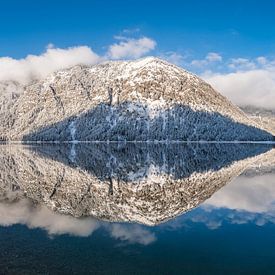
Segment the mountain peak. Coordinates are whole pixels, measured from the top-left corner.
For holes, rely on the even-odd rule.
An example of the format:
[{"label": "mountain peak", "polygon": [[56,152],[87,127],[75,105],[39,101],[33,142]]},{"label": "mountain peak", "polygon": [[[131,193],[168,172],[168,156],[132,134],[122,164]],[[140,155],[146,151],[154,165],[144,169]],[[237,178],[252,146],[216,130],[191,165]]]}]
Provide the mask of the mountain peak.
[{"label": "mountain peak", "polygon": [[257,140],[270,139],[271,134],[259,129],[258,125],[239,109],[200,78],[174,65],[155,57],[147,57],[132,61],[111,61],[92,66],[78,66],[65,70],[58,71],[45,79],[28,86],[5,115],[0,114],[0,137],[3,132],[7,139],[42,140],[135,140],[248,140]]},{"label": "mountain peak", "polygon": [[157,57],[152,56],[149,56],[135,60],[129,61],[132,62],[134,64],[136,64],[140,66],[145,66],[149,64],[157,64],[170,65],[172,64],[170,64],[166,61]]}]

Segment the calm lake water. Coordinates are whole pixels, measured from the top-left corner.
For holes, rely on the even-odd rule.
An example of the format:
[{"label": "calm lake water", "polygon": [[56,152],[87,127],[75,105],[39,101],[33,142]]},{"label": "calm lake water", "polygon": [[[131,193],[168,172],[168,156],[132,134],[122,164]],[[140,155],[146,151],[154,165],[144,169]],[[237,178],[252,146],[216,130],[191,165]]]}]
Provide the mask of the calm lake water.
[{"label": "calm lake water", "polygon": [[0,274],[275,274],[275,150],[272,145],[240,144],[153,144],[146,143],[125,144],[100,144],[30,145],[0,145]]}]

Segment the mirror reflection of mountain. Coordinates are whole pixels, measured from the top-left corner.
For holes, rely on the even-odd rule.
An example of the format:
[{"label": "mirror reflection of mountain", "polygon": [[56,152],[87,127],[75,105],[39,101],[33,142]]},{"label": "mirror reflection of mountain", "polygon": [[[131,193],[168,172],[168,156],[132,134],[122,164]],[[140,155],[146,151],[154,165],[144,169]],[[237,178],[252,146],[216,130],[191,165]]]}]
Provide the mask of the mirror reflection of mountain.
[{"label": "mirror reflection of mountain", "polygon": [[274,152],[275,150],[270,150],[270,151],[252,165],[244,172],[243,176],[248,177],[252,177],[270,174],[275,174],[275,157]]},{"label": "mirror reflection of mountain", "polygon": [[[220,189],[201,205],[200,210],[193,214],[191,219],[195,222],[205,223],[209,229],[216,229],[227,224],[243,225],[246,224],[255,224],[258,226],[264,226],[269,224],[275,224],[275,209],[274,205],[275,199],[275,150],[271,150],[260,157],[243,173],[223,188]],[[177,221],[178,225],[184,223],[187,219],[183,218],[181,221]]]},{"label": "mirror reflection of mountain", "polygon": [[264,157],[272,147],[268,145],[238,144],[158,144],[138,143],[136,144],[79,144],[31,146],[9,146],[5,145],[0,147],[1,169],[0,177],[1,181],[1,200],[12,202],[27,197],[35,203],[44,204],[51,209],[60,213],[69,214],[75,217],[90,216],[109,221],[130,222],[136,222],[151,225],[158,224],[181,214],[197,206],[243,171],[247,166]]}]

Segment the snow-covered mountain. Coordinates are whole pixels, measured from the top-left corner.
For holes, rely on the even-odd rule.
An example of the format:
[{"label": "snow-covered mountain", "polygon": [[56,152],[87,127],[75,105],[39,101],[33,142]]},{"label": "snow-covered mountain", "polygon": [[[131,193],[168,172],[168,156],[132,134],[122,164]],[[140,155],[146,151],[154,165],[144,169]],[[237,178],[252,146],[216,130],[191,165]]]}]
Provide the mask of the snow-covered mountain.
[{"label": "snow-covered mountain", "polygon": [[149,140],[272,140],[272,135],[224,97],[217,92],[208,84],[196,76],[176,66],[156,58],[150,57],[134,61],[112,61],[90,67],[84,66],[77,66],[54,73],[43,80],[34,83],[24,88],[24,92],[14,99],[8,111],[0,113],[1,128],[0,136],[5,139],[12,140],[42,140],[47,141],[82,140],[125,140],[129,141],[138,140],[142,141]]}]

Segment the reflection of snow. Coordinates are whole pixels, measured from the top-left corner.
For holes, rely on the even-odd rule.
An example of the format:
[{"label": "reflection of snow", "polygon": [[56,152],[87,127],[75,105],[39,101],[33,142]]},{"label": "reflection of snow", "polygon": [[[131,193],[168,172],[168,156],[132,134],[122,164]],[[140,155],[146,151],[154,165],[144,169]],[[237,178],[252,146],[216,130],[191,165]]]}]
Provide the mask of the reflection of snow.
[{"label": "reflection of snow", "polygon": [[71,141],[75,141],[75,136],[76,132],[75,121],[74,120],[70,122],[72,123],[69,124],[69,128],[71,137]]},{"label": "reflection of snow", "polygon": [[72,143],[73,143],[71,147],[69,158],[74,164],[75,161],[76,153],[75,149],[76,137],[76,131],[75,122],[76,121],[72,120],[69,125],[69,129]]},{"label": "reflection of snow", "polygon": [[[152,164],[151,163],[149,167],[142,167],[138,170],[134,172],[130,171],[127,176],[128,180],[132,182],[139,181],[146,179],[146,184],[164,184],[167,179],[167,177],[166,170],[164,170],[166,167],[158,167]],[[164,168],[163,171],[162,168],[163,168]]]},{"label": "reflection of snow", "polygon": [[75,147],[75,143],[73,143],[70,150],[69,158],[71,161],[71,162],[75,163],[76,153]]}]

